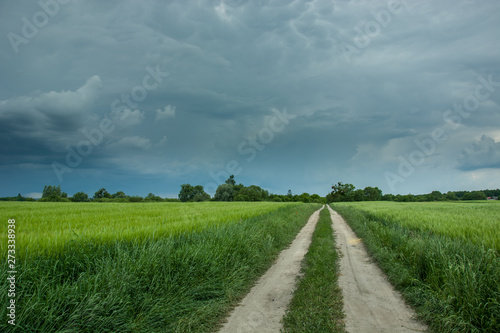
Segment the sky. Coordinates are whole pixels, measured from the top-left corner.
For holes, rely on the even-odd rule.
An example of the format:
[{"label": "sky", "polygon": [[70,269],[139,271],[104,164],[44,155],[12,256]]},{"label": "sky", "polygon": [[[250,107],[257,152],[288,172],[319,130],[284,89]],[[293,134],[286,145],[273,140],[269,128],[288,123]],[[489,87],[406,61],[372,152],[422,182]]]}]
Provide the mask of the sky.
[{"label": "sky", "polygon": [[385,193],[399,194],[500,188],[500,1],[449,0],[435,1],[293,0],[154,0],[142,1],[52,0],[30,1],[1,0],[0,13],[0,196],[40,196],[44,185],[58,185],[70,195],[83,190],[91,196],[100,188],[144,196],[151,193],[164,197],[177,197],[181,184],[203,185],[209,194],[232,173],[238,183],[258,185],[274,194],[303,193],[326,195],[336,182],[352,183],[358,188],[377,186]]}]

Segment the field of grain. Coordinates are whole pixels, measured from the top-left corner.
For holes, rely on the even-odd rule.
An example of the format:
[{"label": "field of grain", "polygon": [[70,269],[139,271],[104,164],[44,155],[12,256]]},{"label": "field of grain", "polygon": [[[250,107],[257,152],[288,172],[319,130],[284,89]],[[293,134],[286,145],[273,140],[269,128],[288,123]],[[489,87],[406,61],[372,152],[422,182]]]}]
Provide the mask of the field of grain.
[{"label": "field of grain", "polygon": [[439,202],[417,203],[373,202],[341,203],[331,205],[338,213],[342,215],[365,244],[368,250],[393,283],[416,309],[418,314],[435,332],[497,332],[500,325],[500,202]]},{"label": "field of grain", "polygon": [[[191,232],[228,223],[240,221],[274,211],[290,204],[284,203],[256,202],[245,203],[241,202],[226,203],[220,202],[179,203],[72,203],[5,202],[0,204],[0,216],[3,220],[16,219],[16,229],[19,236],[17,240],[19,254],[38,255],[44,252],[59,251],[69,242],[81,241],[104,242],[115,242],[119,240],[130,240],[139,241],[148,239],[152,240],[168,236]],[[7,243],[1,242],[0,249],[3,254]],[[6,229],[0,233],[4,237]]]},{"label": "field of grain", "polygon": [[417,203],[379,202],[345,203],[341,205],[361,210],[381,221],[388,223],[395,223],[410,229],[421,230],[467,241],[500,251],[500,201],[481,201],[479,202],[437,202]]},{"label": "field of grain", "polygon": [[[116,203],[0,203],[0,216],[5,220],[16,219],[17,290],[16,299],[16,326],[9,325],[4,321],[0,322],[1,332],[201,332],[214,331],[235,302],[242,298],[259,277],[272,263],[280,251],[290,243],[318,205],[297,203],[137,203],[122,204]],[[7,280],[7,266],[1,265],[0,279]],[[6,306],[1,306],[0,316],[6,319]],[[0,304],[6,304],[7,296],[2,292]],[[2,231],[2,239],[7,240],[6,229]],[[6,248],[6,240],[2,245],[2,250]]]}]

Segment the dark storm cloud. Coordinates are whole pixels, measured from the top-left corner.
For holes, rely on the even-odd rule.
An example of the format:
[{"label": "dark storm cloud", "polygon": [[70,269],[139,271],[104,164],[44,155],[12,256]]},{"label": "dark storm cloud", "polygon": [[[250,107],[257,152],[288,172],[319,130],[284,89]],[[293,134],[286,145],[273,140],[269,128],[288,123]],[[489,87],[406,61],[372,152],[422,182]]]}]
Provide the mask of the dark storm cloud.
[{"label": "dark storm cloud", "polygon": [[[130,191],[155,191],[142,188],[139,181],[127,182],[140,177],[157,177],[158,193],[176,193],[171,187],[187,182],[205,184],[214,181],[210,175],[225,169],[228,162],[237,160],[242,168],[239,179],[283,192],[294,186],[293,190],[323,193],[336,181],[352,182],[358,186],[377,186],[389,190],[382,175],[397,170],[400,156],[406,156],[417,148],[414,140],[428,137],[436,127],[443,127],[449,137],[395,191],[420,192],[430,190],[445,175],[450,177],[440,190],[449,188],[456,178],[465,179],[473,168],[466,149],[473,138],[486,134],[498,141],[500,118],[500,88],[494,85],[489,97],[481,103],[476,112],[452,129],[443,119],[443,113],[475,92],[479,76],[499,82],[500,5],[495,2],[455,1],[241,1],[64,1],[21,2],[11,0],[0,3],[0,77],[0,142],[2,170],[16,175],[16,165],[31,163],[30,170],[38,169],[47,181],[59,182],[51,167],[54,161],[66,165],[67,146],[76,151],[78,144],[90,139],[82,133],[99,130],[103,118],[111,120],[112,128],[72,172],[64,174],[62,185],[72,186],[67,192],[77,191],[83,179],[92,184],[128,182]],[[238,147],[268,127],[273,107],[296,116],[261,150],[250,163]],[[48,21],[28,38],[22,34],[27,21],[34,25],[34,17],[45,11]],[[146,76],[151,74],[147,67],[166,74],[153,89],[141,90]],[[14,33],[28,41],[14,47],[8,33]],[[478,185],[477,177],[462,186],[466,187],[489,186],[487,180]],[[498,165],[490,163],[494,176],[489,179],[500,180]],[[346,61],[346,44],[356,48]],[[460,156],[460,171],[454,164]]]}]

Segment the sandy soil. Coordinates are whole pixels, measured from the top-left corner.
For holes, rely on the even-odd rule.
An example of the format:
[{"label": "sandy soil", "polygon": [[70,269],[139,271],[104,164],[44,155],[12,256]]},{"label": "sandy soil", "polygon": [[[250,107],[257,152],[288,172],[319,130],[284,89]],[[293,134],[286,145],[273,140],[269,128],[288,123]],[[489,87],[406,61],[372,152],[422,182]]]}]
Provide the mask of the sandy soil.
[{"label": "sandy soil", "polygon": [[403,332],[422,332],[426,330],[426,326],[412,318],[414,313],[404,302],[400,294],[390,284],[384,274],[368,255],[361,240],[354,233],[341,216],[328,207],[331,214],[338,250],[341,254],[339,285],[342,289],[344,305],[346,327],[347,331],[352,333]]},{"label": "sandy soil", "polygon": [[319,217],[319,213],[320,209],[313,214],[289,247],[281,252],[278,259],[273,265],[260,279],[238,306],[234,310],[222,328],[219,332],[224,333],[232,333],[255,332],[262,333],[271,332],[278,333],[282,327],[281,320],[284,315],[288,305],[292,298],[296,283],[296,278],[300,271],[301,262],[308,249],[311,242],[312,235]]}]

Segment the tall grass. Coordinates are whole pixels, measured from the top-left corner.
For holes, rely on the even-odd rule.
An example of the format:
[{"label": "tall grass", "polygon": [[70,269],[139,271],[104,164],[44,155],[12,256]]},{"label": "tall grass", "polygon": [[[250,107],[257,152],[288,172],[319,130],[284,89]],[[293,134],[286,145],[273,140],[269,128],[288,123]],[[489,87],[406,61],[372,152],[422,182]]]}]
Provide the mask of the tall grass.
[{"label": "tall grass", "polygon": [[[448,209],[456,212],[445,211],[446,204],[420,203],[406,204],[399,207],[395,203],[392,213],[386,210],[389,205],[381,203],[378,210],[376,204],[371,203],[367,205],[359,204],[335,204],[333,208],[346,219],[358,236],[362,238],[367,248],[393,283],[416,309],[419,316],[430,324],[431,329],[437,332],[499,332],[500,322],[500,256],[489,240],[497,238],[499,221],[497,216],[485,223],[498,225],[496,231],[489,237],[482,237],[479,233],[480,228],[468,228],[464,221],[473,220],[473,215],[477,210],[467,204],[448,204]],[[468,234],[474,237],[458,235],[454,228],[461,230],[476,230]],[[457,213],[467,215],[461,217],[459,221],[449,219]],[[487,205],[492,209],[496,209],[499,205]],[[440,215],[439,210],[445,210]],[[409,216],[408,211],[414,212]],[[415,224],[420,219],[420,224]]]},{"label": "tall grass", "polygon": [[[220,202],[183,203],[74,203],[6,202],[0,204],[0,216],[3,220],[16,219],[17,240],[19,255],[33,255],[42,253],[59,252],[67,242],[83,241],[102,242],[114,242],[118,240],[138,240],[153,239],[187,232],[191,232],[215,225],[238,221],[270,212],[288,204],[264,202],[247,203],[237,202],[228,204]],[[5,254],[6,242],[0,242],[0,252]],[[1,238],[5,237],[8,228],[0,228]]]},{"label": "tall grass", "polygon": [[403,226],[413,229],[422,230],[468,241],[491,248],[495,249],[500,253],[500,201],[477,201],[475,202],[437,202],[417,203],[379,202],[344,203],[341,205],[351,206],[361,210],[372,215],[378,219],[390,223],[394,222]]},{"label": "tall grass", "polygon": [[[193,231],[152,238],[119,238],[113,242],[96,239],[76,239],[66,242],[60,251],[45,252],[39,255],[32,254],[18,264],[17,326],[13,328],[4,320],[0,321],[0,331],[6,332],[213,332],[235,302],[243,297],[255,281],[270,265],[280,251],[291,242],[317,205],[294,204],[277,206],[264,214],[247,218],[235,223],[216,223]],[[6,306],[1,306],[0,316],[6,319]],[[6,270],[2,267],[0,279],[5,282]],[[2,304],[6,305],[6,296],[2,296]]]}]

